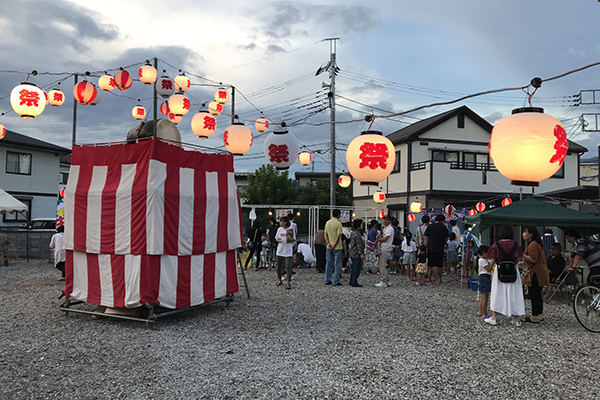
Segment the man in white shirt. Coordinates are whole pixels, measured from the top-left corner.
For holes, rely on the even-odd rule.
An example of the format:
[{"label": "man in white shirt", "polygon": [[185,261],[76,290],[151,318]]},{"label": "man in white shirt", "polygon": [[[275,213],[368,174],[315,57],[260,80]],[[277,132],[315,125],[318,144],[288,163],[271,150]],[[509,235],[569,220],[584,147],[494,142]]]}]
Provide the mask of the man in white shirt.
[{"label": "man in white shirt", "polygon": [[391,257],[391,253],[393,249],[393,244],[394,230],[391,224],[391,220],[389,215],[386,215],[383,219],[384,226],[383,231],[381,237],[376,240],[381,243],[381,252],[379,258],[378,269],[379,267],[380,277],[381,281],[374,286],[384,288],[392,285],[390,281],[389,282],[387,267],[388,261]]},{"label": "man in white shirt", "polygon": [[61,276],[58,280],[65,281],[65,263],[66,257],[65,258],[64,238],[64,226],[62,225],[56,228],[57,233],[52,236],[49,246],[50,249],[54,250],[54,259],[55,267],[61,272]]},{"label": "man in white shirt", "polygon": [[296,263],[300,266],[305,266],[309,267],[315,262],[315,258],[312,253],[310,246],[304,243],[299,241],[298,244],[298,249],[295,255],[295,259]]}]

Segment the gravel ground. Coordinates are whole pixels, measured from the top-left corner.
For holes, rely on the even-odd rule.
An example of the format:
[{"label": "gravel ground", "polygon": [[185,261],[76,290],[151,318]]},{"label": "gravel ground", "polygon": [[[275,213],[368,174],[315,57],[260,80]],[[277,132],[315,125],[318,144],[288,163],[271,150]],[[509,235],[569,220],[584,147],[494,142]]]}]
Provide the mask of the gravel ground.
[{"label": "gravel ground", "polygon": [[63,285],[56,270],[45,260],[0,267],[1,318],[0,399],[424,399],[600,399],[597,362],[600,348],[599,336],[583,329],[575,319],[567,295],[545,306],[545,323],[516,328],[503,319],[497,327],[489,326],[476,317],[477,304],[476,293],[455,282],[423,287],[406,282],[404,275],[390,275],[394,286],[386,289],[375,288],[376,276],[361,276],[362,289],[347,286],[347,273],[342,287],[324,286],[323,276],[312,269],[298,269],[291,290],[275,286],[275,271],[246,271],[252,298],[248,299],[243,288],[231,304],[217,303],[188,313],[162,319],[154,325],[120,320],[94,320],[83,314],[64,315],[57,298]]}]

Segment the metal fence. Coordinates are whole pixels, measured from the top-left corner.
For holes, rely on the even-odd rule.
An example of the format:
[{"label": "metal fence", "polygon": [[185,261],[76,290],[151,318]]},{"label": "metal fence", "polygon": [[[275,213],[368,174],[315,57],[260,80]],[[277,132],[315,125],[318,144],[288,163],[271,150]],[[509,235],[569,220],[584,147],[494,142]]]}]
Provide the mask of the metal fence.
[{"label": "metal fence", "polygon": [[18,259],[47,259],[51,261],[53,257],[53,253],[49,248],[49,244],[52,237],[55,232],[54,230],[36,230],[14,229],[2,229],[0,232],[0,251],[6,252],[10,260]]}]

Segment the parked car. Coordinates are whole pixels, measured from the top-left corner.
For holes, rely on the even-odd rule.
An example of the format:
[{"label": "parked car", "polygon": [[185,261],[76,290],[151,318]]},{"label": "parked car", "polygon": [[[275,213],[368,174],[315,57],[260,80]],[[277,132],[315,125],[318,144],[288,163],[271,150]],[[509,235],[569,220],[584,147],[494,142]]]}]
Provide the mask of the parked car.
[{"label": "parked car", "polygon": [[56,218],[36,218],[38,219],[33,219],[28,223],[24,226],[22,228],[30,230],[50,230],[48,229],[55,230],[56,228]]}]

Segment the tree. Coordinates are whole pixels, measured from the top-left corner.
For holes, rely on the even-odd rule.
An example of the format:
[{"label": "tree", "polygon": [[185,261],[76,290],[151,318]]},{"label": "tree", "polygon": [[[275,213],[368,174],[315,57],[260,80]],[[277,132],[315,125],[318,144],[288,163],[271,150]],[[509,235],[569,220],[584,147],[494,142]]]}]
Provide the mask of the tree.
[{"label": "tree", "polygon": [[[330,205],[330,181],[327,177],[326,179],[321,179],[317,181],[299,188],[298,201],[299,204],[310,205]],[[336,184],[335,186],[336,194],[336,205],[345,206],[352,206],[352,193],[351,188],[343,188]]]},{"label": "tree", "polygon": [[268,204],[278,205],[295,204],[297,195],[296,186],[296,180],[289,178],[288,170],[282,171],[278,171],[271,163],[260,167],[256,170],[254,176],[248,176],[248,186],[240,189],[240,194],[246,203],[253,204],[270,205]]}]

